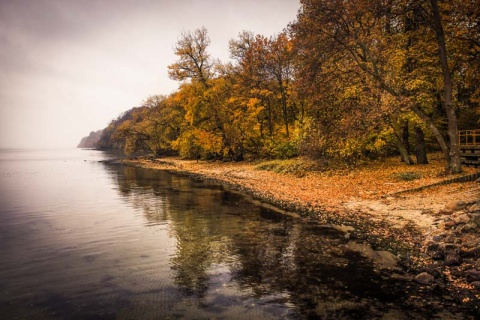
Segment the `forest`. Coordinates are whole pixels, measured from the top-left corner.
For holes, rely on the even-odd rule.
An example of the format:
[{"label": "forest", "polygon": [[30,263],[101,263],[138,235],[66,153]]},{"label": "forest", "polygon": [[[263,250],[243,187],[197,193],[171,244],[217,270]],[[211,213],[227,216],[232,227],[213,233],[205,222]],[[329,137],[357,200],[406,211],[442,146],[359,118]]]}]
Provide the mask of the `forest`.
[{"label": "forest", "polygon": [[407,165],[428,163],[427,153],[431,151],[443,152],[447,172],[461,173],[458,130],[480,128],[480,0],[358,0],[354,1],[332,0],[302,0],[296,19],[277,34],[270,37],[244,30],[229,42],[230,61],[222,62],[209,54],[210,39],[206,27],[183,32],[174,48],[177,58],[168,68],[170,78],[179,82],[178,90],[169,95],[153,95],[145,101],[120,115],[104,129],[96,147],[100,149],[120,149],[127,153],[146,151],[158,156],[178,155],[183,158],[234,161],[263,158],[288,158],[306,156],[316,159],[329,159],[354,164],[362,160],[398,154]]}]

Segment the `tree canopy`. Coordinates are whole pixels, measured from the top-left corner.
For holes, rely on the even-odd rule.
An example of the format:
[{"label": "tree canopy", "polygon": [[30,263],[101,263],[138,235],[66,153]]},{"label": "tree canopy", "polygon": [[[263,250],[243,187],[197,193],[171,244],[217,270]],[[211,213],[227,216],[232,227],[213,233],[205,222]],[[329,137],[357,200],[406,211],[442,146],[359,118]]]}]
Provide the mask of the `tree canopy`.
[{"label": "tree canopy", "polygon": [[229,43],[231,60],[225,64],[211,57],[209,51],[210,39],[206,28],[183,32],[174,49],[178,59],[168,67],[170,77],[180,82],[179,89],[169,96],[152,96],[140,106],[131,109],[106,127],[98,144],[99,148],[119,148],[129,152],[144,150],[156,155],[177,154],[186,158],[241,160],[247,157],[289,158],[299,155],[353,162],[363,158],[399,153],[406,164],[413,164],[411,145],[415,145],[417,163],[428,163],[420,149],[442,150],[448,171],[456,173],[461,171],[457,129],[470,129],[479,125],[480,103],[480,0],[455,0],[447,2],[435,0],[365,0],[351,1],[329,0],[303,0],[296,20],[271,38],[244,30]]}]

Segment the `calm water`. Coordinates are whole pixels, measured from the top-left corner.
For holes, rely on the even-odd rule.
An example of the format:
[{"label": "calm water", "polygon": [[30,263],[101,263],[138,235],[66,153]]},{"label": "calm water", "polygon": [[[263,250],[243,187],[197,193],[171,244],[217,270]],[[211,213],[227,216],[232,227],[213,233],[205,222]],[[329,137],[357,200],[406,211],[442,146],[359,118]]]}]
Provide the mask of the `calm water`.
[{"label": "calm water", "polygon": [[[361,245],[348,242],[343,234],[331,228],[297,221],[261,206],[247,197],[212,184],[166,173],[99,162],[110,157],[98,151],[76,150],[52,150],[48,151],[0,150],[0,319],[318,319],[390,319],[429,318],[440,315],[445,306],[428,292],[422,296],[421,290],[409,281],[401,280],[401,275],[392,277],[393,271],[383,270],[360,253]],[[417,305],[418,300],[433,299]]]}]

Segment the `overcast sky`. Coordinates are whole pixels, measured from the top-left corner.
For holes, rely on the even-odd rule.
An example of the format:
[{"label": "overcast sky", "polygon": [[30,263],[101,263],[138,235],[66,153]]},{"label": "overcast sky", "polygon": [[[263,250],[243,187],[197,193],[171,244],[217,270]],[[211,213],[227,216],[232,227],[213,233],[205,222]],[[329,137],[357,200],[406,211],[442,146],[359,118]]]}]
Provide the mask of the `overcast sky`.
[{"label": "overcast sky", "polygon": [[295,18],[300,5],[298,0],[0,0],[0,148],[32,148],[75,147],[82,137],[95,130],[102,129],[122,112],[139,105],[150,95],[171,93],[178,88],[178,83],[168,78],[167,66],[177,61],[172,49],[183,31],[190,31],[205,26],[211,39],[210,53],[213,57],[228,61],[228,41],[244,30],[268,36],[281,32]]}]

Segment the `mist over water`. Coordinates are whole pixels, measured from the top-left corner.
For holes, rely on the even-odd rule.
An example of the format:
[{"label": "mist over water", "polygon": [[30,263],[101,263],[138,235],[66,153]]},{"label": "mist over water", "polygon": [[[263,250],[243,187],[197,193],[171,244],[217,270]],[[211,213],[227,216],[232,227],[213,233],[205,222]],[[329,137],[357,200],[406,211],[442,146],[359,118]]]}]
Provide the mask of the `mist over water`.
[{"label": "mist over water", "polygon": [[0,159],[0,318],[73,319],[219,319],[393,318],[422,318],[437,314],[441,308],[414,308],[408,298],[416,288],[412,282],[390,277],[392,271],[381,271],[375,264],[350,246],[342,233],[330,227],[301,222],[266,208],[246,196],[207,182],[193,180],[183,176],[103,162],[116,156],[92,150],[0,150]]}]

